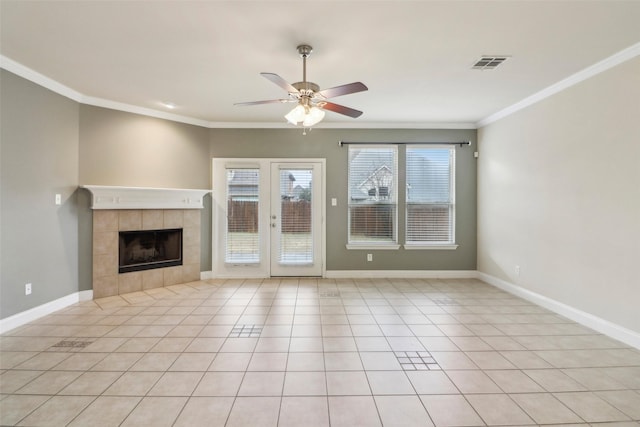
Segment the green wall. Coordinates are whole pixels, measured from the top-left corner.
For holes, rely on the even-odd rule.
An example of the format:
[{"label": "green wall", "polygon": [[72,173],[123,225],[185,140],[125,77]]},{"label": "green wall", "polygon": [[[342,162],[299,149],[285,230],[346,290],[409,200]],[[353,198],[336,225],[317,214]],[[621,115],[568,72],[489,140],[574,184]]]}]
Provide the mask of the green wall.
[{"label": "green wall", "polygon": [[[327,201],[327,270],[475,270],[476,264],[476,161],[474,157],[476,130],[465,130],[349,129],[327,129],[317,128],[303,136],[301,129],[214,129],[210,130],[211,158],[325,158],[327,165],[326,191]],[[366,262],[366,254],[372,250],[347,250],[347,188],[348,148],[339,146],[338,141],[385,142],[451,142],[472,141],[472,146],[456,147],[456,192],[457,196],[456,219],[456,242],[460,246],[455,250],[375,250],[373,262]],[[399,146],[399,169],[404,169],[404,146]],[[400,210],[398,232],[402,243],[404,220]],[[338,206],[333,208],[329,202],[331,198],[337,198]],[[400,191],[400,201],[404,201],[404,194]]]},{"label": "green wall", "polygon": [[[211,188],[211,166],[213,157],[266,158],[325,158],[327,166],[326,194],[328,199],[338,198],[338,207],[332,207],[327,202],[327,270],[474,270],[476,265],[476,191],[475,130],[414,130],[390,129],[346,130],[316,128],[303,137],[301,129],[212,129],[81,104],[6,71],[1,71],[1,133],[0,278],[0,318],[5,318],[79,291],[91,289],[92,218],[89,193],[77,187],[87,184],[181,188]],[[472,147],[457,148],[457,211],[456,234],[459,247],[456,251],[376,251],[373,262],[366,262],[364,250],[346,250],[347,228],[347,148],[338,146],[339,140],[373,142],[439,142],[472,140]],[[211,271],[211,232],[212,200],[207,196],[202,214],[202,271]],[[24,296],[25,283],[33,283],[33,295]],[[55,194],[62,194],[62,206],[54,205]],[[398,231],[402,239],[403,219],[400,215]],[[404,167],[401,148],[400,167]]]},{"label": "green wall", "polygon": [[637,269],[640,252],[640,113],[640,57],[635,57],[511,115],[479,129],[481,155],[479,160],[478,183],[480,198],[478,209],[478,271],[572,308],[573,314],[582,311],[635,332],[635,342],[640,343],[640,274]]},{"label": "green wall", "polygon": [[210,169],[208,139],[210,130],[202,127],[88,105],[80,105],[80,180],[81,184],[124,186],[167,188],[184,188],[203,189],[210,188]]},{"label": "green wall", "polygon": [[[209,152],[209,129],[197,126],[88,105],[80,105],[80,119],[79,180],[81,185],[104,185],[142,187],[207,189],[211,187]],[[81,190],[79,194],[79,219],[82,230],[80,237],[80,278],[82,289],[91,289],[92,277],[92,217],[89,191]],[[205,271],[211,270],[211,197],[206,195],[201,221],[203,225],[201,229],[201,268]]]},{"label": "green wall", "polygon": [[[0,317],[4,318],[78,291],[78,211],[77,207],[79,127],[78,104],[2,69],[0,75],[1,98],[0,131],[0,305]],[[25,283],[32,283],[32,295],[25,295]],[[55,205],[55,194],[62,194],[62,205]]]}]

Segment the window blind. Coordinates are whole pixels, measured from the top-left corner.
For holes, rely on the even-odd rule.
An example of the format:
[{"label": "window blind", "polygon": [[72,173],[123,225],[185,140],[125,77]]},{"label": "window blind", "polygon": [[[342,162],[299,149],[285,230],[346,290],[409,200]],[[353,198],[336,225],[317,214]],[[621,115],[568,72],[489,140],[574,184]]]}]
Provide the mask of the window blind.
[{"label": "window blind", "polygon": [[349,169],[348,174],[349,210],[349,243],[393,243],[397,242],[396,233],[397,211],[397,148],[393,146],[378,146],[374,147],[349,147]]},{"label": "window blind", "polygon": [[226,169],[227,193],[227,227],[225,247],[225,262],[230,263],[258,263],[260,258],[259,213],[259,169]]},{"label": "window blind", "polygon": [[455,172],[455,148],[418,147],[407,147],[406,156],[407,207],[406,212],[406,243],[437,244],[454,243],[455,205]]}]

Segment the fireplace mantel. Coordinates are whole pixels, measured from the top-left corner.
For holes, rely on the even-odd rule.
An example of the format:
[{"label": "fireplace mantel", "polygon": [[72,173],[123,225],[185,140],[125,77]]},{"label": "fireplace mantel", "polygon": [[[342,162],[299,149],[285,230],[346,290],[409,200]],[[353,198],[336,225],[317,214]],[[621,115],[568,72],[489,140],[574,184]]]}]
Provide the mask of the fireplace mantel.
[{"label": "fireplace mantel", "polygon": [[203,209],[203,197],[212,190],[191,189],[148,188],[138,187],[104,186],[94,185],[85,185],[80,187],[91,192],[92,198],[91,209]]}]

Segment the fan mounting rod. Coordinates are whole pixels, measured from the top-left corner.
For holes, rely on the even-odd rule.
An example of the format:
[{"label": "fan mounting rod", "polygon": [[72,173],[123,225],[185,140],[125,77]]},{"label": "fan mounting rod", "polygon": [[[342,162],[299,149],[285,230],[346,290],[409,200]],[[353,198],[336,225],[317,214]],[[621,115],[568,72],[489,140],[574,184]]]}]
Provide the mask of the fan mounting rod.
[{"label": "fan mounting rod", "polygon": [[306,81],[306,61],[308,57],[309,57],[313,50],[313,48],[309,45],[303,44],[296,47],[299,54],[303,59],[303,83],[307,82]]}]

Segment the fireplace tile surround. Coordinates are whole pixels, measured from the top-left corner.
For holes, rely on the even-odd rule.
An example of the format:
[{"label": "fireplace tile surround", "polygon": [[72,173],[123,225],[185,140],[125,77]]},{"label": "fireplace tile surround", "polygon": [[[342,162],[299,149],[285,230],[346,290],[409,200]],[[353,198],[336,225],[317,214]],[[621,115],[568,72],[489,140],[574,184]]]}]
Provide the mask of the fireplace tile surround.
[{"label": "fireplace tile surround", "polygon": [[[194,281],[200,279],[200,241],[201,211],[197,209],[102,209],[93,211],[93,298],[100,298]],[[165,228],[183,228],[183,265],[149,270],[118,274],[118,231],[167,229]]]}]

